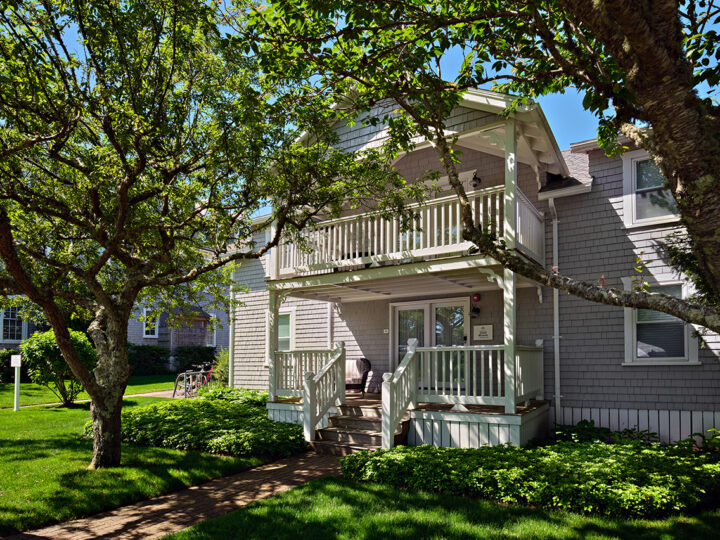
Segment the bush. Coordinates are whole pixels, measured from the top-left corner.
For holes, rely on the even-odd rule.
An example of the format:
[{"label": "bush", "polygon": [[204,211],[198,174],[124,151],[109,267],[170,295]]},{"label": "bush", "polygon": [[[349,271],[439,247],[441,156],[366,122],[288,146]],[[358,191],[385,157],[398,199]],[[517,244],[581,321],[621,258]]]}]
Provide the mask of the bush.
[{"label": "bush", "polygon": [[608,428],[596,427],[593,420],[582,420],[576,425],[555,425],[555,439],[561,441],[584,442],[601,441],[599,442],[622,444],[634,441],[649,443],[659,442],[659,438],[658,434],[647,430],[641,430],[629,428],[619,431],[612,431]]},{"label": "bush", "polygon": [[170,352],[167,348],[156,345],[143,345],[131,344],[128,353],[128,361],[133,370],[132,375],[149,375],[164,374],[169,372],[168,364]]},{"label": "bush", "polygon": [[227,386],[229,381],[229,350],[224,348],[216,358],[213,370],[213,379],[224,386]]},{"label": "bush", "polygon": [[396,448],[392,450],[362,451],[344,458],[341,463],[342,474],[350,479],[377,482],[411,490],[425,490],[448,494],[473,496],[505,503],[519,503],[579,512],[634,517],[656,517],[674,512],[692,510],[717,500],[720,493],[720,464],[716,454],[692,452],[681,448],[636,442],[626,444],[582,443],[562,442],[544,447],[522,448],[507,446],[482,447],[478,449],[439,448],[429,446]]},{"label": "bush", "polygon": [[[122,439],[124,443],[140,446],[152,446],[185,450],[195,450],[227,455],[284,457],[307,449],[301,426],[291,424],[274,422],[268,419],[266,408],[250,404],[220,400],[204,400],[174,400],[131,409],[122,413]],[[89,421],[85,426],[85,435],[92,435],[92,425]]]},{"label": "bush", "polygon": [[240,388],[234,388],[224,387],[217,385],[208,385],[200,388],[197,392],[197,396],[203,399],[212,400],[221,400],[249,404],[261,407],[265,406],[269,398],[268,393],[257,390],[252,390]]},{"label": "bush", "polygon": [[174,351],[175,365],[178,372],[194,369],[193,366],[205,363],[214,363],[215,357],[215,347],[197,346],[179,346]]},{"label": "bush", "polygon": [[[38,332],[34,334],[20,345],[20,349],[23,355],[23,361],[27,363],[30,377],[32,382],[48,387],[65,406],[71,404],[83,389],[81,383],[72,373],[55,340],[54,332],[50,330],[42,333]],[[89,370],[93,370],[97,362],[96,352],[85,334],[79,331],[70,330],[71,342],[82,364]]]},{"label": "bush", "polygon": [[[11,367],[10,362],[11,355],[20,354],[20,351],[16,349],[0,349],[0,383],[9,383],[14,382],[14,373],[15,369]],[[27,363],[23,362],[21,366],[21,382],[31,382],[28,371]]]}]

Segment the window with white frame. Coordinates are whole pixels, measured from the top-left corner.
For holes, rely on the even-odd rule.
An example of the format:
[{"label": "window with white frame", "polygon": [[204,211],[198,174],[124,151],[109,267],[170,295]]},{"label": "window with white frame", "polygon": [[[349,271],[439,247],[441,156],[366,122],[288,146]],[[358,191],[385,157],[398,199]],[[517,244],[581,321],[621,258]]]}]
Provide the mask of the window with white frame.
[{"label": "window with white frame", "polygon": [[[157,319],[146,319],[143,325],[143,336],[146,338],[157,338],[159,334],[158,331],[158,323]],[[143,313],[144,317],[148,317],[148,308],[144,308]]]},{"label": "window with white frame", "polygon": [[295,313],[294,309],[287,309],[285,310],[280,310],[278,317],[277,335],[278,343],[277,350],[282,351],[293,350],[295,347]]},{"label": "window with white frame", "polygon": [[[625,308],[625,365],[665,364],[672,363],[698,363],[698,343],[693,327],[680,319],[662,312],[644,309]],[[687,287],[683,283],[675,282],[651,286],[649,292],[660,292],[681,298],[687,297]],[[626,288],[630,287],[630,277],[623,280]]]},{"label": "window with white frame", "polygon": [[624,195],[623,214],[626,227],[657,224],[670,222],[678,220],[678,211],[676,203],[670,191],[664,188],[666,181],[655,163],[644,149],[625,153],[622,157],[623,161]]},{"label": "window with white frame", "polygon": [[0,319],[2,331],[2,341],[7,342],[19,342],[23,340],[23,322],[18,315],[18,307],[11,307],[0,311]]}]

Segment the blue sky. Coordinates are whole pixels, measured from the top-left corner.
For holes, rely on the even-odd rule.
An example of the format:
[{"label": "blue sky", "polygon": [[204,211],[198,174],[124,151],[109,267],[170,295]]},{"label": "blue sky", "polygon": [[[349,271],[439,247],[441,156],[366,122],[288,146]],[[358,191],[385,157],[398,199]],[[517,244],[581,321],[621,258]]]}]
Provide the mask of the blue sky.
[{"label": "blue sky", "polygon": [[561,150],[568,149],[571,143],[596,138],[597,118],[582,107],[582,95],[573,89],[569,89],[565,94],[553,94],[543,97],[538,100],[547,118],[553,133]]}]

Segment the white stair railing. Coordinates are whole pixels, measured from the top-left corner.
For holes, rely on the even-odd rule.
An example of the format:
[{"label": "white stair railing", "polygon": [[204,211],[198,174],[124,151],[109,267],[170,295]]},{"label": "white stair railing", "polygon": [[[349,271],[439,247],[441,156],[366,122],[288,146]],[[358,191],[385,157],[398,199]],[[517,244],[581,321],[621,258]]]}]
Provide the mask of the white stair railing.
[{"label": "white stair railing", "polygon": [[333,405],[341,405],[345,403],[345,386],[346,356],[344,342],[336,343],[330,360],[316,373],[312,371],[307,371],[304,377],[303,400],[303,428],[306,441],[311,441],[315,439],[315,431],[318,424]]},{"label": "white stair railing", "polygon": [[275,352],[275,390],[277,395],[292,396],[301,396],[304,388],[304,374],[308,372],[317,373],[334,357],[337,351],[328,349],[316,349],[314,350],[301,350],[279,351]]},{"label": "white stair railing", "polygon": [[542,347],[516,346],[516,402],[519,403],[531,399],[542,399],[544,390],[544,372],[543,351]]},{"label": "white stair railing", "polygon": [[388,449],[393,447],[395,430],[408,408],[416,408],[416,396],[418,381],[418,364],[416,360],[417,339],[411,337],[408,341],[407,352],[394,374],[388,373],[383,374],[382,393],[382,447]]}]

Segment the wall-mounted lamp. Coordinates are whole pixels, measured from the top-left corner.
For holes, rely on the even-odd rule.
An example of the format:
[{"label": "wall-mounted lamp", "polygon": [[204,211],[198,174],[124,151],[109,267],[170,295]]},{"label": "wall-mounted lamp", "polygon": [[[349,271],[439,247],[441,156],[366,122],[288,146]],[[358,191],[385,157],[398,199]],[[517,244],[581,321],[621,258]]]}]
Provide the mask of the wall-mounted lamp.
[{"label": "wall-mounted lamp", "polygon": [[480,187],[481,183],[481,178],[478,174],[478,169],[476,169],[473,175],[471,182],[473,187],[476,188]]}]

